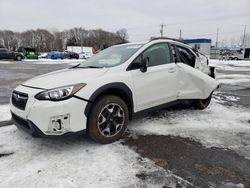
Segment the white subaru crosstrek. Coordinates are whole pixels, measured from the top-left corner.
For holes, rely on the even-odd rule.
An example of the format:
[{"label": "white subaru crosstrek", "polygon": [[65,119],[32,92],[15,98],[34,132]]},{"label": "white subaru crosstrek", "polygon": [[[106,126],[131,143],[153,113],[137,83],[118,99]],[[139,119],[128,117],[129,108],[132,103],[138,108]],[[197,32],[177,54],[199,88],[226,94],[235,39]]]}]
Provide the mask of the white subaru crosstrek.
[{"label": "white subaru crosstrek", "polygon": [[104,50],[86,61],[76,66],[66,69],[39,76],[25,82],[17,87],[13,92],[11,98],[11,110],[13,122],[19,127],[29,131],[32,135],[45,137],[58,136],[72,133],[83,132],[85,129],[92,139],[101,143],[110,143],[120,138],[125,131],[129,120],[136,113],[151,109],[155,109],[161,107],[174,101],[189,100],[195,109],[204,109],[209,105],[213,91],[218,87],[217,81],[213,78],[211,70],[208,64],[208,60],[189,46],[179,41],[168,39],[154,39],[150,41],[142,43],[130,43],[114,46]]}]

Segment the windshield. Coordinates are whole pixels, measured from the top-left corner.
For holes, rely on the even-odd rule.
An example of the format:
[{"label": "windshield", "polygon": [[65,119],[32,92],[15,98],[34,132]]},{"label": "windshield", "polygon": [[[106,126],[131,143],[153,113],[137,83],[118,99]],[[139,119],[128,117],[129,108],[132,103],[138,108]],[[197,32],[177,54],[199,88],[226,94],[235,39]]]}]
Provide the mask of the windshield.
[{"label": "windshield", "polygon": [[94,68],[113,67],[119,65],[127,61],[142,45],[143,44],[128,44],[126,45],[114,46],[106,49],[100,52],[84,62],[77,66],[77,68]]}]

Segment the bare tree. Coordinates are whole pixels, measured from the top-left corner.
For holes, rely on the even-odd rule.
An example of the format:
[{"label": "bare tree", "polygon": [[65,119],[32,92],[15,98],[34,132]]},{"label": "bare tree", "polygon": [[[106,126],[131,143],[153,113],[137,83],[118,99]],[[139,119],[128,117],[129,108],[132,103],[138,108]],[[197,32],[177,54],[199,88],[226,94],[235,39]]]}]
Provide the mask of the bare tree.
[{"label": "bare tree", "polygon": [[54,50],[61,51],[65,50],[67,45],[84,46],[90,46],[96,49],[103,49],[108,47],[119,43],[123,43],[128,41],[128,35],[126,29],[119,30],[115,33],[105,31],[101,29],[92,30],[88,30],[81,28],[74,28],[60,32],[61,31],[55,31],[51,32],[45,29],[29,30],[19,33],[11,31],[0,31],[0,45],[10,49],[15,50],[21,46],[26,47],[31,47],[35,48],[39,51],[44,51],[42,52]]},{"label": "bare tree", "polygon": [[128,36],[127,30],[125,29],[121,29],[117,31],[116,34],[119,39],[120,40],[122,41],[120,42],[128,42],[129,37]]}]

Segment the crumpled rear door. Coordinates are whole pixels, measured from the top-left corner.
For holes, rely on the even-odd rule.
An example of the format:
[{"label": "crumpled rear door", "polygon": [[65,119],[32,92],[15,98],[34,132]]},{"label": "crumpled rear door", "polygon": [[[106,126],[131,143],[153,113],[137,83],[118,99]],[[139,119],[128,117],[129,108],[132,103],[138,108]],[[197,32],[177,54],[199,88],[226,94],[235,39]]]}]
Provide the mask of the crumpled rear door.
[{"label": "crumpled rear door", "polygon": [[177,63],[177,65],[179,69],[179,76],[178,81],[179,79],[179,84],[178,99],[205,99],[209,97],[214,90],[218,87],[219,83],[214,79],[198,70],[191,67],[183,63]]}]

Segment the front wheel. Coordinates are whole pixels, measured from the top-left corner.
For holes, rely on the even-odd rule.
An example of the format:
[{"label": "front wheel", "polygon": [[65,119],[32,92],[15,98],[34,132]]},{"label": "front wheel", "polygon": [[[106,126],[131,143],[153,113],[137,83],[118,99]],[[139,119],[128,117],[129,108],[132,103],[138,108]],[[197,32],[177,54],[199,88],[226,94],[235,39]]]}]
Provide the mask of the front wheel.
[{"label": "front wheel", "polygon": [[197,99],[193,100],[192,105],[195,109],[203,110],[204,109],[208,107],[211,101],[212,95],[212,93],[208,98],[204,99]]},{"label": "front wheel", "polygon": [[120,98],[116,96],[110,95],[106,95],[95,102],[93,107],[88,118],[88,132],[91,138],[96,141],[103,144],[111,143],[121,138],[127,127],[129,116],[128,108],[125,102]]}]

